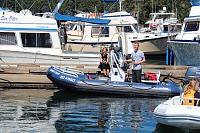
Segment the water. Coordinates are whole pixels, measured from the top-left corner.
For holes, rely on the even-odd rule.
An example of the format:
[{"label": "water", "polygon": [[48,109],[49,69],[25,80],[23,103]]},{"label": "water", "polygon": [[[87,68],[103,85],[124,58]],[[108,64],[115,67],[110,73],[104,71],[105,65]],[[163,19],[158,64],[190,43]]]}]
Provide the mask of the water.
[{"label": "water", "polygon": [[153,111],[156,106],[167,98],[140,98],[130,97],[108,96],[90,94],[86,95],[87,94],[65,92],[54,90],[32,90],[20,89],[18,90],[6,90],[0,91],[0,133],[57,133],[55,132],[62,133],[119,133],[166,133],[170,132],[177,133],[186,132],[177,128],[157,124],[153,115]]}]

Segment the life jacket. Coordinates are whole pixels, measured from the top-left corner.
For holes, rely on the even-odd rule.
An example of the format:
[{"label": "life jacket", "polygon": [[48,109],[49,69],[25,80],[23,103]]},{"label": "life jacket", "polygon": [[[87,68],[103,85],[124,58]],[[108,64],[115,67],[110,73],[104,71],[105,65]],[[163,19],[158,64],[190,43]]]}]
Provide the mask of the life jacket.
[{"label": "life jacket", "polygon": [[145,79],[148,80],[157,81],[157,77],[155,73],[149,72],[145,74]]},{"label": "life jacket", "polygon": [[[196,91],[192,89],[188,89],[190,90],[187,90],[185,94],[183,94],[183,105],[189,105],[194,106],[194,95]],[[190,100],[190,98],[191,98],[191,99]]]}]

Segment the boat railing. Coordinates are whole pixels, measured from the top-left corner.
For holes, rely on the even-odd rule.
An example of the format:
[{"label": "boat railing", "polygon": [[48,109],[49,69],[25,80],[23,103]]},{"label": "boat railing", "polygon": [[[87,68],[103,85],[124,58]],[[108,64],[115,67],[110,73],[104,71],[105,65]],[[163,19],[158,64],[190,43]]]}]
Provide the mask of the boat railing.
[{"label": "boat railing", "polygon": [[58,70],[63,72],[64,73],[74,77],[78,77],[78,74],[84,75],[85,74],[81,71],[68,68],[64,68],[66,69],[58,69]]},{"label": "boat railing", "polygon": [[[98,38],[98,42],[101,43],[100,41],[101,37],[103,39],[106,37],[110,38],[110,40],[111,42],[115,40],[115,38],[119,36],[119,33],[108,34],[104,33],[96,33],[98,34],[89,35],[85,34],[84,36],[83,34],[82,40],[86,40],[86,38]],[[70,39],[73,40],[75,39]]]},{"label": "boat railing", "polygon": [[190,101],[194,101],[192,100],[196,101],[196,104],[193,106],[198,106],[200,103],[200,99],[198,98],[185,98],[177,97],[173,99],[173,105],[178,105],[176,104],[183,105],[183,101],[187,100]]}]

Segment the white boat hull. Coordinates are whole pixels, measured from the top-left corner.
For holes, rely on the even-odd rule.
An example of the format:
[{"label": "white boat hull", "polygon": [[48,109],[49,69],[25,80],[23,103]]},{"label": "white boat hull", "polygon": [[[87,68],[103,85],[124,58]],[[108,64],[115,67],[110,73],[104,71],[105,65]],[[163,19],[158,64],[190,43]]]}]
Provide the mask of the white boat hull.
[{"label": "white boat hull", "polygon": [[68,53],[61,53],[60,55],[56,54],[54,54],[48,53],[50,54],[40,53],[30,52],[18,51],[0,50],[0,63],[3,64],[10,64],[8,63],[15,64],[47,64],[51,65],[55,64],[60,65],[88,65],[86,64],[94,65],[98,65],[99,63],[99,55],[97,54],[88,54],[72,53],[74,54]]},{"label": "white boat hull", "polygon": [[[193,106],[181,105],[180,97],[178,96],[177,96],[157,106],[154,111],[154,114],[157,121],[159,123],[171,126],[180,127],[178,128],[195,129],[200,129],[200,107],[198,106]],[[176,99],[178,100],[175,100]]]}]

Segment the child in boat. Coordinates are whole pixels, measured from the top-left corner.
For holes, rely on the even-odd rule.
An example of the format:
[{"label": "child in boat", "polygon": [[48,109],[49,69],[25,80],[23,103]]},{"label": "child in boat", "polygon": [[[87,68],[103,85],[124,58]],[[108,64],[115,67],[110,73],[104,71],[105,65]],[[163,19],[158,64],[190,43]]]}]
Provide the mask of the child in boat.
[{"label": "child in boat", "polygon": [[109,60],[109,56],[107,52],[107,48],[105,47],[101,50],[100,63],[101,67],[103,71],[104,76],[107,77],[109,76],[110,69]]},{"label": "child in boat", "polygon": [[[199,89],[199,83],[198,79],[194,78],[191,80],[190,80],[189,84],[185,86],[183,93],[183,105],[188,105],[195,106],[197,104],[197,100],[193,99],[196,98],[200,98],[200,95],[198,91]],[[198,106],[200,105],[200,101],[199,100]]]}]

